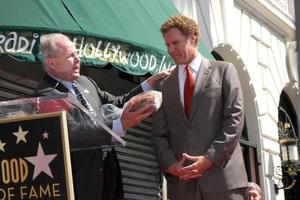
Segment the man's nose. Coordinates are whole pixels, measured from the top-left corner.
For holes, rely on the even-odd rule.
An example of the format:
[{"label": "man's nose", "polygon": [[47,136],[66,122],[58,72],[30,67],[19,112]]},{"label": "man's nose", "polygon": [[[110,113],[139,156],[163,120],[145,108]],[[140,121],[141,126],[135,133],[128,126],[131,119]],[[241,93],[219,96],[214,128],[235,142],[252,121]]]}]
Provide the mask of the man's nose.
[{"label": "man's nose", "polygon": [[78,56],[77,54],[74,56],[75,60],[74,58],[75,62],[80,62],[79,54]]},{"label": "man's nose", "polygon": [[169,45],[168,48],[169,55],[170,54],[172,54],[173,53],[175,48],[174,47],[173,45]]}]

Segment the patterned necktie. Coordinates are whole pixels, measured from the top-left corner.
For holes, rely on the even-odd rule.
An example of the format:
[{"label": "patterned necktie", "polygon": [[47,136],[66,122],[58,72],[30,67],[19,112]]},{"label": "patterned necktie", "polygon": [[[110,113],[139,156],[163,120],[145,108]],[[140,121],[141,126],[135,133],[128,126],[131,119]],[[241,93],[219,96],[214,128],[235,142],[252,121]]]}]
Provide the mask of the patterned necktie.
[{"label": "patterned necktie", "polygon": [[190,114],[191,105],[194,89],[194,84],[195,86],[194,79],[192,73],[191,67],[188,64],[185,68],[186,72],[186,78],[184,88],[184,103],[186,116],[189,118],[191,113]]},{"label": "patterned necktie", "polygon": [[85,108],[87,108],[90,112],[91,113],[95,116],[97,116],[96,112],[95,111],[87,100],[85,96],[83,94],[78,87],[77,83],[75,82],[73,82],[72,85],[72,87],[77,97],[77,98]]}]

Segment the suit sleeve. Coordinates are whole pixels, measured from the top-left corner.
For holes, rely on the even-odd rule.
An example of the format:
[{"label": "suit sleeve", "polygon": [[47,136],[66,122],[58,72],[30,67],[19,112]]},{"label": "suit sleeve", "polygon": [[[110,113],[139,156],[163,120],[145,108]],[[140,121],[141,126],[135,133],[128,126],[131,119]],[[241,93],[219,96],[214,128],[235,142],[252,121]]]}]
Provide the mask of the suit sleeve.
[{"label": "suit sleeve", "polygon": [[[109,133],[104,129],[102,127],[96,126],[88,116],[82,113],[82,111],[76,107],[74,107],[68,112],[67,116],[69,136],[70,146],[72,151],[87,149],[93,149],[101,147],[103,145],[111,145],[111,137]],[[111,127],[111,124],[106,123],[107,126]]]},{"label": "suit sleeve", "polygon": [[160,167],[162,171],[166,171],[172,164],[178,161],[170,145],[169,138],[169,133],[166,119],[165,118],[163,107],[164,107],[164,103],[169,103],[163,101],[161,107],[157,112],[153,113],[153,118],[152,137],[151,139],[154,146],[154,148]]},{"label": "suit sleeve", "polygon": [[215,165],[222,169],[226,166],[226,164],[237,147],[243,129],[244,121],[244,113],[243,96],[241,87],[238,75],[236,70],[233,64],[229,63],[224,71],[222,82],[222,97],[223,105],[222,128],[218,134],[216,138],[211,144],[206,152],[206,156],[215,163]]},{"label": "suit sleeve", "polygon": [[[101,127],[97,126],[97,127],[93,124],[91,119],[85,113],[81,112],[79,108],[73,108],[68,115],[68,125],[70,133],[70,143],[73,150],[85,148],[94,148],[98,147],[102,145],[111,145],[112,141],[110,134],[106,130]],[[85,82],[85,85],[89,87],[91,92],[94,91],[90,88],[94,88],[97,92],[93,93],[94,97],[93,98],[95,103],[95,109],[99,109],[103,104],[110,103],[120,107],[133,96],[138,93],[142,92],[142,87],[138,86],[134,88],[127,93],[121,96],[115,96],[107,92],[100,90],[99,88],[93,80],[89,79],[91,83]],[[100,114],[101,119],[108,127],[112,128],[112,122],[104,121]],[[82,81],[86,81],[88,79],[81,79]],[[99,98],[96,98],[97,93]]]},{"label": "suit sleeve", "polygon": [[102,90],[98,87],[94,81],[90,79],[90,80],[95,86],[97,90],[99,96],[103,105],[104,104],[110,103],[116,106],[121,107],[132,97],[143,92],[141,85],[138,86],[132,89],[128,92],[120,96],[115,96],[111,94],[108,92]]},{"label": "suit sleeve", "polygon": [[[37,113],[46,113],[63,111],[67,111],[67,119],[69,138],[70,147],[72,151],[85,149],[98,148],[102,145],[111,145],[111,138],[109,134],[101,127],[97,126],[92,122],[91,118],[82,111],[77,107],[70,102],[62,99],[55,99],[53,100],[43,101],[39,102]],[[112,126],[107,122],[106,122],[108,126]],[[43,95],[48,95],[47,93]]]}]

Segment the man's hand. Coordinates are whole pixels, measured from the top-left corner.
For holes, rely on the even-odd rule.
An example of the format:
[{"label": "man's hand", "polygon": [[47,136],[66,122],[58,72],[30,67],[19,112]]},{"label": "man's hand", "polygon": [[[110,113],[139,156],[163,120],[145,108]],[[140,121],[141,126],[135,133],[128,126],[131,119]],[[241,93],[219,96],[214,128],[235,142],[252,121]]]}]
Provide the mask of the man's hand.
[{"label": "man's hand", "polygon": [[126,130],[133,127],[138,124],[144,119],[153,113],[153,109],[152,106],[146,106],[136,111],[130,111],[133,105],[134,104],[130,101],[129,101],[127,106],[126,107],[123,111],[121,117],[121,123],[124,130]]},{"label": "man's hand", "polygon": [[186,158],[184,156],[181,158],[182,159],[172,164],[166,171],[167,172],[170,174],[172,174],[174,176],[179,177],[183,175],[181,171],[183,167],[184,161],[185,163]]},{"label": "man's hand", "polygon": [[213,162],[205,157],[203,156],[191,156],[185,153],[184,152],[183,157],[185,159],[193,162],[192,164],[187,166],[180,169],[179,173],[181,174],[180,179],[184,180],[188,180],[200,177],[201,176],[213,165]]},{"label": "man's hand", "polygon": [[158,81],[170,75],[170,74],[173,70],[175,68],[171,68],[171,69],[163,71],[160,72],[154,75],[153,75],[147,79],[148,84],[153,88],[155,88]]}]

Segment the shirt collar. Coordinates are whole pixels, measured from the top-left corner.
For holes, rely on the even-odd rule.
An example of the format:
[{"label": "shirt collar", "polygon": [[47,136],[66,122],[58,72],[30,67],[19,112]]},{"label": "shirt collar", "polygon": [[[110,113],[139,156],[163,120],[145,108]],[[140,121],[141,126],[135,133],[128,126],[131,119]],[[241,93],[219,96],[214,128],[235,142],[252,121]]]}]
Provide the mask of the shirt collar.
[{"label": "shirt collar", "polygon": [[[198,52],[197,56],[192,61],[189,65],[194,72],[197,72],[199,70],[202,59],[203,59],[201,54]],[[179,65],[179,68],[184,69],[186,65],[187,64],[183,64]]]},{"label": "shirt collar", "polygon": [[58,78],[52,75],[48,74],[50,76],[62,84],[67,88],[70,90],[74,90],[72,88],[72,82],[66,81]]}]

